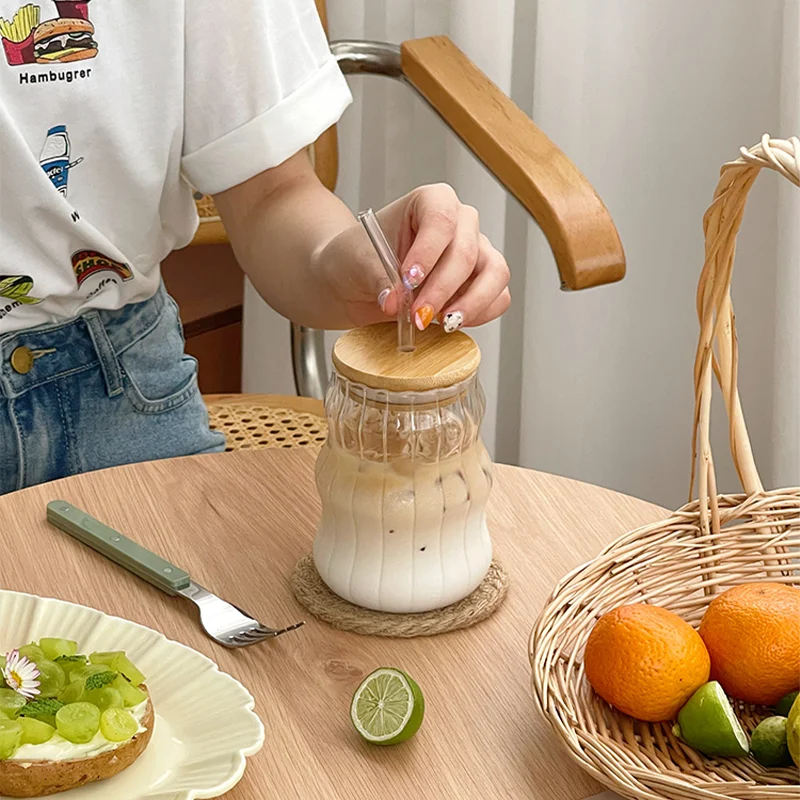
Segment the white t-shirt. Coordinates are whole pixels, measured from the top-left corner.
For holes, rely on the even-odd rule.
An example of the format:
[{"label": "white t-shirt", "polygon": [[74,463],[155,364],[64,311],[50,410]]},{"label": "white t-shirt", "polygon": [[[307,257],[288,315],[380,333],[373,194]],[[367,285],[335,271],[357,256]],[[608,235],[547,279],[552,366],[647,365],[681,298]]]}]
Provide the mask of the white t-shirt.
[{"label": "white t-shirt", "polygon": [[192,241],[198,222],[192,188],[214,195],[279,164],[308,145],[338,119],[352,98],[329,48],[312,0],[0,0],[0,257],[0,333],[68,319],[90,308],[114,309],[151,297],[160,283],[160,262],[173,250]]}]

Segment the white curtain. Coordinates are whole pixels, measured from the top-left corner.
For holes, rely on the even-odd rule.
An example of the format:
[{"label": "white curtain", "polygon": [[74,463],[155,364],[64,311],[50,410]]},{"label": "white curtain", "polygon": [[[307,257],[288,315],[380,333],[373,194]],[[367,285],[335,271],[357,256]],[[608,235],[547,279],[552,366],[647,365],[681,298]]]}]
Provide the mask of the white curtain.
[{"label": "white curtain", "polygon": [[[766,132],[782,137],[800,134],[799,0],[674,0],[670,3],[608,0],[329,0],[332,38],[366,38],[394,41],[437,33],[447,34],[529,113],[592,181],[617,222],[628,259],[628,276],[621,284],[578,293],[560,293],[552,253],[536,227],[407,88],[369,77],[350,81],[357,100],[340,125],[341,174],[338,192],[353,209],[378,206],[419,183],[446,179],[481,212],[487,233],[505,251],[513,271],[514,308],[501,322],[475,332],[484,354],[482,377],[489,401],[484,435],[496,459],[575,477],[672,506],[685,502],[688,485],[692,404],[692,366],[697,330],[693,299],[703,257],[702,216],[711,199],[720,165]],[[767,486],[800,483],[800,192],[765,174],[753,190],[739,243],[734,288],[741,353],[740,389],[758,463]],[[249,294],[246,306],[245,383],[249,391],[291,391],[287,327]],[[715,442],[721,489],[739,489],[726,452],[724,409],[715,407]]]},{"label": "white curtain", "polygon": [[[776,261],[776,295],[774,373],[775,387],[770,441],[763,448],[771,454],[772,478],[775,486],[799,485],[800,481],[800,301],[800,193],[792,186],[781,183],[778,188],[777,246]],[[800,58],[797,53],[800,40],[800,4],[795,0],[787,0],[783,18],[782,64],[779,102],[780,136],[800,135]]]},{"label": "white curtain", "polygon": [[[764,132],[786,137],[799,133],[797,115],[800,99],[796,68],[790,69],[798,45],[797,0],[720,0],[643,3],[633,0],[574,1],[539,0],[535,47],[534,118],[582,168],[610,207],[626,249],[630,273],[622,284],[573,296],[553,294],[543,265],[550,256],[538,233],[530,236],[525,305],[524,376],[521,463],[587,480],[672,506],[685,502],[688,485],[692,407],[692,366],[697,335],[694,295],[703,259],[702,216],[712,197],[721,163],[737,156],[739,146],[755,144]],[[739,242],[733,288],[741,350],[740,389],[757,459],[766,485],[798,482],[798,349],[800,318],[797,197],[774,176],[763,174],[752,193]],[[728,452],[722,403],[714,408],[715,446],[722,490],[739,490]]]}]

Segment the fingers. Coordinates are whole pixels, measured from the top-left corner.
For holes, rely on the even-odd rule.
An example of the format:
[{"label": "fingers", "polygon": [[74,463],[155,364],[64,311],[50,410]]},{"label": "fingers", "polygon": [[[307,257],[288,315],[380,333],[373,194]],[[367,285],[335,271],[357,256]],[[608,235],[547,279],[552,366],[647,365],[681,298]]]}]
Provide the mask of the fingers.
[{"label": "fingers", "polygon": [[[510,275],[508,266],[504,258],[481,233],[478,211],[460,202],[452,188],[442,183],[421,188],[379,212],[385,227],[402,260],[401,270],[405,285],[418,292],[412,307],[412,316],[417,327],[424,331],[435,318],[440,321],[445,331],[452,332],[464,326],[481,325],[501,315],[510,305],[508,286]],[[398,291],[388,289],[385,283],[377,287],[378,304],[387,317],[395,317],[402,303]]]},{"label": "fingers", "polygon": [[464,326],[476,327],[487,323],[503,315],[511,305],[511,292],[506,288],[491,304],[482,308],[469,318],[462,319],[462,312],[456,311],[449,311],[442,315],[442,326],[446,332],[452,332]]},{"label": "fingers", "polygon": [[430,275],[425,281],[413,306],[414,318],[418,328],[423,331],[439,313],[445,305],[472,276],[476,269],[481,253],[482,238],[480,233],[478,212],[470,206],[462,206],[459,211],[458,220],[450,243]]},{"label": "fingers", "polygon": [[461,205],[453,189],[444,183],[426,187],[413,198],[409,211],[411,231],[414,238],[403,260],[402,273],[408,284],[414,289],[418,288],[434,268],[453,242],[457,230],[461,221]]},{"label": "fingers", "polygon": [[451,332],[465,326],[472,326],[484,324],[505,312],[510,304],[510,294],[507,287],[510,279],[510,270],[502,254],[493,247],[487,238],[481,234],[479,256],[473,279],[443,305],[440,318],[446,332]]}]

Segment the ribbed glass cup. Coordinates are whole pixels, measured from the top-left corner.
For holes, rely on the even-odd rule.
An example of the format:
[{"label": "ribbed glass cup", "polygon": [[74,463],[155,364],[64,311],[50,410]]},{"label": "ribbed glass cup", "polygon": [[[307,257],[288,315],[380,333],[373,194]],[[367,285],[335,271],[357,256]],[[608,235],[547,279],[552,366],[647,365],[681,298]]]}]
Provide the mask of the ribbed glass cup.
[{"label": "ribbed glass cup", "polygon": [[484,579],[492,560],[492,547],[484,514],[492,482],[492,463],[479,435],[486,402],[476,373],[457,385],[421,392],[394,392],[370,388],[350,381],[334,370],[325,400],[329,434],[316,465],[316,482],[323,509],[314,545],[314,560],[321,577],[333,592],[359,606],[397,613],[421,612],[447,606],[469,595]]}]

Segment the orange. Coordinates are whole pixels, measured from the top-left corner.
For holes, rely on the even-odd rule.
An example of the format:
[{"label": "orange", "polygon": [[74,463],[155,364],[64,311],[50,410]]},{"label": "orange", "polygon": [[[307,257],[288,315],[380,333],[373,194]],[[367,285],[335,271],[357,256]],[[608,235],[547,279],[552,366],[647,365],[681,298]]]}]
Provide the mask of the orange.
[{"label": "orange", "polygon": [[701,638],[693,628],[674,613],[656,606],[638,604],[619,607],[603,615],[594,626],[586,645],[584,662],[587,678],[598,695],[622,712],[640,720],[654,722],[672,720],[697,689],[708,681],[710,669],[709,655]]},{"label": "orange", "polygon": [[708,649],[712,662],[712,678],[719,681],[729,696],[754,704],[774,705],[786,694],[800,687],[800,590],[781,584],[765,582],[740,585],[722,593],[711,602],[701,622],[700,633]]}]

